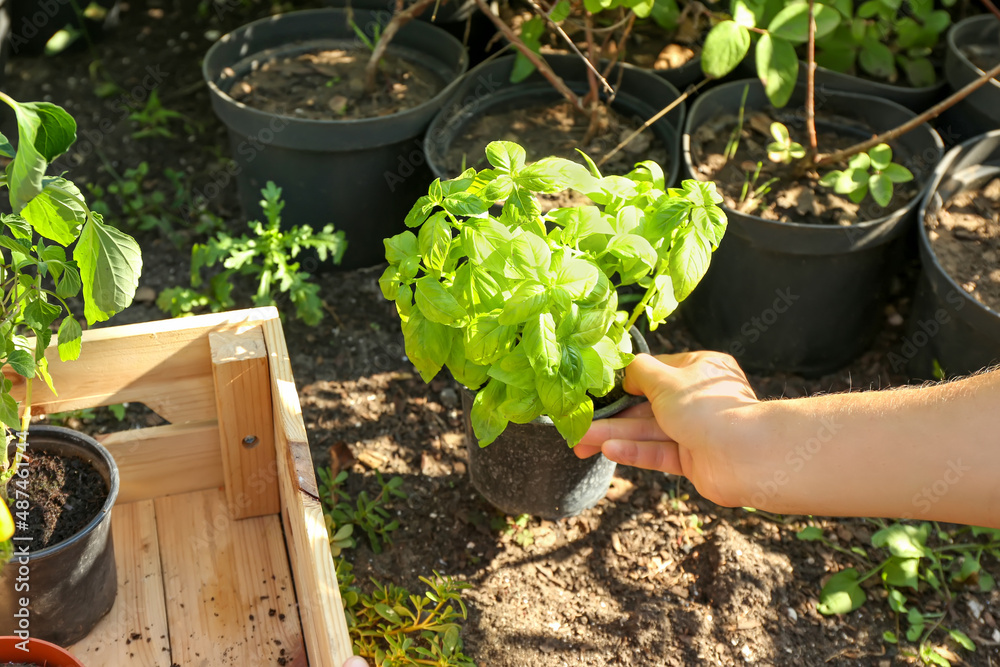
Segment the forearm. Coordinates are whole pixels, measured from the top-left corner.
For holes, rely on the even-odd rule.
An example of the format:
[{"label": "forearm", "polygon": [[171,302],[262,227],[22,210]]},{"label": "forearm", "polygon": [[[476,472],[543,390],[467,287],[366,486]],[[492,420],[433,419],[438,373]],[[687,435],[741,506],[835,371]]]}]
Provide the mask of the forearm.
[{"label": "forearm", "polygon": [[744,504],[773,512],[841,516],[878,516],[941,520],[1000,528],[1000,370],[936,387],[845,394],[767,402],[755,406],[756,417],[751,446],[760,453],[761,465],[744,487]]}]

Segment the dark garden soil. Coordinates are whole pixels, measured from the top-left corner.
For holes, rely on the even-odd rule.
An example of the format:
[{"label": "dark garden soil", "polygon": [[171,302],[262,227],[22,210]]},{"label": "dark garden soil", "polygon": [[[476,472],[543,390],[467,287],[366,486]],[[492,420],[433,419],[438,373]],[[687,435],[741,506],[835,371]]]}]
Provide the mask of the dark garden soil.
[{"label": "dark garden soil", "polygon": [[[710,27],[707,15],[688,12],[673,33],[668,33],[651,21],[637,21],[629,32],[626,42],[624,58],[625,62],[644,68],[658,71],[680,68],[701,54],[703,40]],[[619,55],[617,39],[608,39],[607,29],[614,27],[616,36],[621,33],[622,24],[616,20],[612,25],[596,25],[595,42],[602,48],[601,59],[617,60]],[[564,39],[551,31],[547,31],[540,49],[543,54],[567,54],[571,52]],[[587,43],[583,22],[572,19],[562,23],[561,27],[579,48]],[[529,8],[515,11],[506,6],[501,8],[501,16],[519,32],[521,24],[535,15]]]},{"label": "dark garden soil", "polygon": [[994,179],[982,187],[964,191],[947,203],[936,218],[928,221],[928,234],[936,256],[944,269],[951,276],[970,294],[979,301],[993,310],[1000,312],[1000,179]]},{"label": "dark garden soil", "polygon": [[[887,666],[913,663],[881,636],[898,626],[875,576],[867,582],[870,603],[845,617],[824,617],[815,611],[820,587],[831,574],[859,563],[818,543],[797,541],[794,532],[808,524],[820,525],[829,539],[844,547],[864,547],[874,527],[869,521],[774,517],[718,507],[701,499],[686,481],[646,471],[621,469],[607,498],[578,517],[553,522],[533,520],[518,528],[491,509],[469,484],[457,386],[444,375],[425,385],[406,358],[394,305],[382,299],[377,283],[382,267],[343,273],[324,273],[317,278],[328,316],[315,328],[288,318],[285,331],[316,466],[330,466],[334,450],[338,464],[349,471],[348,492],[377,492],[374,470],[402,477],[408,497],[391,506],[402,527],[393,534],[394,544],[376,555],[364,541],[347,552],[361,586],[373,578],[423,591],[419,578],[436,571],[468,581],[469,618],[461,630],[466,652],[481,665],[494,667],[723,665]],[[167,167],[182,172],[191,191],[204,193],[211,183],[220,192],[206,204],[236,234],[244,230],[233,181],[222,178],[229,150],[225,132],[212,115],[199,61],[216,36],[270,12],[272,7],[249,1],[211,4],[202,19],[195,0],[146,0],[123,5],[123,25],[91,53],[12,61],[6,91],[20,101],[47,99],[66,107],[80,123],[80,142],[64,163],[72,179],[107,186],[117,174],[146,160],[151,168],[143,191],[161,191],[172,202],[176,189],[163,174]],[[898,283],[879,338],[868,352],[836,373],[810,381],[789,374],[751,377],[760,396],[773,398],[896,386],[908,380],[889,360],[900,355],[913,270]],[[947,612],[947,626],[963,630],[979,644],[975,653],[965,652],[939,632],[932,641],[970,665],[1000,665],[1000,594],[960,589],[947,604],[926,590],[908,595],[913,606]],[[178,245],[152,232],[139,233],[145,264],[137,302],[109,324],[165,318],[152,302],[164,288],[187,284],[190,244],[201,238],[191,229]],[[139,140],[130,137],[138,128],[120,108],[143,103],[153,71],[164,107],[184,113],[197,131],[188,134],[176,119],[167,124],[174,137]],[[676,352],[699,347],[680,322],[674,318],[647,338],[655,352]],[[98,98],[87,71],[96,57],[126,93],[124,97]],[[121,430],[130,426],[105,412],[74,417],[93,430]],[[1000,577],[1000,564],[986,556],[982,567]],[[748,139],[761,146],[767,138],[750,129]],[[489,139],[510,138],[505,128]]]},{"label": "dark garden soil", "polygon": [[298,54],[266,62],[239,81],[228,91],[231,96],[250,106],[272,113],[322,120],[343,120],[377,117],[401,112],[427,102],[443,89],[445,83],[430,70],[390,52],[382,60],[377,87],[373,94],[367,94],[364,87],[366,65],[371,52],[365,49],[328,49]]},{"label": "dark garden soil", "polygon": [[[748,113],[743,125],[735,158],[726,159],[726,149],[737,123],[737,116],[723,116],[696,129],[691,141],[692,158],[700,180],[711,180],[716,182],[728,208],[770,220],[810,224],[849,225],[877,218],[904,205],[918,194],[919,188],[911,182],[895,185],[892,199],[885,208],[874,203],[870,196],[859,204],[817,183],[822,175],[814,170],[804,173],[797,173],[794,165],[783,165],[768,159],[767,145],[774,141],[770,129],[772,121],[785,124],[793,141],[809,146],[803,115],[791,112],[769,110]],[[848,134],[824,129],[824,125],[838,122],[835,118],[817,114],[817,143],[825,153],[852,146],[867,136],[859,134]],[[905,164],[908,156],[893,144],[893,162]],[[847,126],[857,126],[856,121],[844,121]]]},{"label": "dark garden soil", "polygon": [[75,457],[63,457],[28,448],[30,461],[21,465],[28,465],[27,489],[22,489],[28,499],[28,530],[17,530],[18,536],[31,538],[31,550],[35,551],[60,542],[72,536],[84,527],[99,513],[107,498],[108,488],[103,478],[93,467],[83,460]]}]

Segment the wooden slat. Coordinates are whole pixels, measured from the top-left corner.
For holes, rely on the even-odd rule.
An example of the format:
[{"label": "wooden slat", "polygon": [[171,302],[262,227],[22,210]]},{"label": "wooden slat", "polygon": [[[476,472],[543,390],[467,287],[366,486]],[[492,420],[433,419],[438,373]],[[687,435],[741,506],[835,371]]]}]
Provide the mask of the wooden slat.
[{"label": "wooden slat", "polygon": [[[268,307],[210,315],[89,330],[83,333],[83,352],[77,361],[60,362],[54,343],[45,351],[59,396],[54,395],[42,382],[34,382],[32,408],[36,414],[49,413],[126,402],[142,402],[173,424],[215,418],[211,364],[207,337],[209,333],[236,330],[278,317],[276,309]],[[3,371],[14,384],[13,395],[18,402],[23,398],[24,380],[7,367]]]},{"label": "wooden slat", "polygon": [[112,514],[112,529],[117,567],[118,593],[113,607],[88,636],[70,648],[71,653],[86,665],[134,665],[138,667],[169,667],[173,662],[171,657],[154,507],[151,500],[135,503],[115,505]]},{"label": "wooden slat", "polygon": [[311,665],[340,667],[353,653],[321,506],[317,494],[313,469],[300,405],[293,378],[287,350],[279,320],[263,321],[262,327],[270,361],[279,487],[288,553],[295,579],[302,628]]},{"label": "wooden slat", "polygon": [[220,489],[155,499],[155,504],[173,661],[185,667],[211,667],[228,664],[249,667],[283,664],[301,666],[306,665],[293,585],[282,538],[281,524],[277,516],[235,520]]},{"label": "wooden slat", "polygon": [[97,436],[98,440],[109,450],[119,466],[121,482],[118,503],[126,503],[166,495],[219,487],[224,483],[222,460],[218,445],[220,435],[215,420],[190,424],[170,425],[123,431]]},{"label": "wooden slat", "polygon": [[280,511],[275,459],[274,428],[267,353],[260,326],[241,332],[209,333],[221,451],[227,500],[239,519],[276,514]]}]

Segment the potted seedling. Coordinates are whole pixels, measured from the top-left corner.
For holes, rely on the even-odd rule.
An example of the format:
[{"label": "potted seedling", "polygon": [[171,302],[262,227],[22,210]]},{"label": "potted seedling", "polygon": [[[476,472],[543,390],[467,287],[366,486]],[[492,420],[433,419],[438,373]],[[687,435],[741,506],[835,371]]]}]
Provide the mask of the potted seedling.
[{"label": "potted seedling", "polygon": [[[943,37],[952,19],[947,10],[926,0],[869,0],[865,2],[817,2],[814,11],[816,26],[813,36],[814,74],[817,84],[828,88],[872,95],[891,100],[919,112],[938,102],[945,83],[939,73],[943,56]],[[703,64],[706,75],[718,77],[718,49],[735,49],[745,55],[753,33],[759,35],[754,55],[756,69],[761,79],[770,81],[777,94],[787,100],[796,79],[805,79],[809,31],[799,2],[786,3],[778,0],[732,1],[731,8],[732,20],[718,22],[706,39],[709,50],[717,53]],[[942,2],[946,8],[955,2]]]},{"label": "potted seedling", "polygon": [[[589,169],[573,161],[550,157],[526,166],[526,153],[517,143],[493,142],[486,148],[490,167],[479,171],[470,168],[454,180],[435,180],[405,218],[409,230],[384,241],[389,265],[379,282],[385,298],[395,301],[401,320],[407,355],[427,382],[445,366],[467,390],[463,400],[470,437],[470,475],[474,485],[495,505],[508,513],[529,513],[552,518],[578,513],[604,497],[615,465],[602,457],[580,461],[570,451],[595,419],[615,414],[635,400],[620,391],[619,374],[632,358],[635,347],[646,349],[633,325],[644,315],[651,329],[662,323],[700,280],[727,224],[714,185],[689,179],[678,189],[666,189],[661,168],[652,162],[639,163],[627,176],[602,176],[591,161]],[[543,214],[535,195],[569,188],[588,197],[595,205],[557,208]],[[630,310],[620,307],[620,290],[633,289],[638,299]]]},{"label": "potted seedling", "polygon": [[894,370],[908,368],[911,376],[927,379],[970,374],[1000,362],[1000,228],[995,213],[1000,207],[1000,129],[969,140],[951,150],[940,162],[919,211],[919,246],[923,272],[914,301],[908,329],[897,349],[891,352],[888,359]]},{"label": "potted seedling", "polygon": [[[228,127],[241,203],[248,219],[262,219],[259,192],[271,180],[286,193],[286,221],[321,228],[332,221],[344,233],[351,248],[340,267],[350,269],[379,263],[383,257],[379,240],[395,232],[411,201],[424,191],[430,179],[420,141],[422,133],[450,93],[452,84],[467,69],[467,55],[461,43],[438,27],[412,18],[430,6],[429,0],[422,0],[395,14],[384,26],[385,14],[366,10],[323,9],[299,11],[255,21],[219,39],[208,51],[203,67],[215,112]],[[214,187],[225,187],[230,175]],[[304,265],[305,270],[315,271],[318,266]]]},{"label": "potted seedling", "polygon": [[[468,75],[450,104],[438,114],[427,133],[426,150],[434,174],[442,178],[455,177],[467,166],[481,167],[485,145],[499,134],[526,145],[532,153],[577,159],[577,148],[600,160],[625,137],[666,107],[670,113],[658,120],[603,169],[610,173],[626,174],[637,160],[650,159],[662,164],[672,184],[679,162],[677,130],[684,116],[683,97],[673,85],[649,71],[622,62],[623,47],[638,16],[653,17],[654,4],[615,0],[596,2],[528,4],[537,15],[523,25],[520,35],[481,0],[476,0],[482,12],[491,19],[518,54],[480,65]],[[550,34],[569,54],[539,54],[542,34]],[[614,30],[607,31],[597,27],[598,13],[621,15],[625,17]]]},{"label": "potted seedling", "polygon": [[[701,343],[734,354],[744,366],[761,371],[781,370],[818,375],[837,369],[865,349],[881,326],[883,309],[903,246],[904,236],[929,177],[942,152],[942,141],[926,122],[986,80],[981,79],[918,116],[899,105],[880,98],[843,93],[817,86],[814,76],[816,39],[839,26],[840,12],[828,5],[803,0],[787,4],[773,16],[735,13],[736,19],[720,23],[707,38],[702,62],[714,77],[729,73],[746,56],[754,39],[759,80],[726,84],[704,93],[693,107],[685,128],[685,161],[690,174],[720,184],[732,227],[708,276],[683,310]],[[806,44],[806,82],[797,84],[799,60],[792,42],[799,40]]]},{"label": "potted seedling", "polygon": [[112,606],[117,586],[109,513],[118,491],[118,471],[110,454],[91,437],[64,428],[40,426],[30,427],[32,385],[39,380],[51,386],[46,351],[53,341],[61,360],[73,360],[80,355],[82,328],[66,302],[82,293],[84,315],[89,324],[104,321],[131,303],[141,267],[140,249],[133,239],[103,222],[100,215],[91,211],[76,186],[64,177],[46,175],[49,164],[68,149],[76,137],[76,123],[61,107],[45,102],[19,103],[0,92],[0,99],[14,110],[18,131],[17,149],[0,135],[0,154],[10,161],[1,183],[8,189],[12,214],[0,217],[0,285],[3,295],[0,320],[0,349],[4,374],[0,387],[0,418],[5,446],[0,451],[0,493],[11,508],[17,530],[7,554],[9,560],[0,572],[0,634],[67,645],[83,637]]}]

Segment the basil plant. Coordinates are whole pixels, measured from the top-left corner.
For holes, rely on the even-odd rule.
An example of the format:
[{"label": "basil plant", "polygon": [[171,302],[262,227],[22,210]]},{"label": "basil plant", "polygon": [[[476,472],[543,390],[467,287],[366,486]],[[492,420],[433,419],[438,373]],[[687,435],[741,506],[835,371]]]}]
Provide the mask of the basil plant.
[{"label": "basil plant", "polygon": [[[713,183],[687,180],[680,189],[665,189],[663,170],[651,161],[640,163],[626,176],[602,176],[589,158],[586,166],[552,156],[527,165],[524,148],[512,142],[492,142],[486,150],[491,169],[469,169],[453,180],[435,180],[405,218],[408,230],[384,241],[389,265],[379,281],[384,297],[395,301],[402,323],[406,353],[427,382],[445,365],[458,381],[476,392],[470,418],[481,447],[493,442],[510,422],[526,423],[546,414],[571,447],[578,443],[590,426],[594,414],[593,397],[603,397],[615,387],[616,373],[633,359],[629,329],[642,314],[654,330],[694,288],[708,268],[711,253],[718,245],[728,224]],[[536,195],[567,189],[584,195],[595,204],[556,209],[543,214]],[[635,285],[638,300],[631,312],[620,308],[619,289]]]}]

